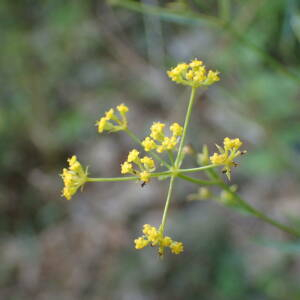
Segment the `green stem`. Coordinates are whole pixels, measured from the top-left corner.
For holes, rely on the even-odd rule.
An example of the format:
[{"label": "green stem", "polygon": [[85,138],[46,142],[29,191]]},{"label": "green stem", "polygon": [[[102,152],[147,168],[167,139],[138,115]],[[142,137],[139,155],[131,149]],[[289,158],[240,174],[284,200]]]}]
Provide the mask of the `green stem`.
[{"label": "green stem", "polygon": [[[87,182],[111,182],[124,181],[139,180],[139,177],[137,176],[123,176],[125,177],[121,177],[103,178],[89,178],[88,177]],[[151,177],[169,176],[170,176],[173,174],[172,171],[162,171],[164,172],[159,172],[151,173]]]},{"label": "green stem", "polygon": [[273,219],[265,215],[265,214],[253,207],[239,196],[238,194],[230,190],[230,187],[223,182],[221,182],[217,184],[225,190],[230,193],[239,204],[249,212],[253,215],[270,224],[290,234],[300,237],[300,232],[290,227],[280,223]]},{"label": "green stem", "polygon": [[[196,88],[192,87],[191,95],[190,98],[184,124],[183,132],[180,143],[178,152],[175,161],[174,165],[175,169],[179,169],[181,165],[182,161],[182,154],[183,148],[185,141],[187,130],[191,116],[192,109],[195,98]],[[160,229],[161,233],[163,234],[166,222],[167,215],[170,203],[175,177],[179,175],[181,171],[191,171],[188,169],[186,170],[177,170],[177,173],[175,174],[171,177],[168,192],[164,210],[161,224]]]},{"label": "green stem", "polygon": [[199,185],[215,185],[219,183],[219,181],[211,181],[203,180],[196,178],[195,178],[181,174],[180,174],[177,176],[187,181],[198,184]]},{"label": "green stem", "polygon": [[168,155],[172,165],[174,164],[174,154],[172,150],[168,150]]},{"label": "green stem", "polygon": [[172,195],[173,187],[175,179],[175,176],[172,176],[170,180],[170,182],[167,197],[164,209],[162,220],[160,227],[160,230],[162,234],[163,234],[165,227],[167,215],[170,203],[171,195]]},{"label": "green stem", "polygon": [[141,141],[132,131],[127,128],[126,127],[125,131],[136,143],[141,144]]},{"label": "green stem", "polygon": [[221,20],[225,23],[227,23],[230,19],[230,0],[219,0],[218,2],[219,16]]},{"label": "green stem", "polygon": [[105,178],[89,178],[88,177],[87,182],[113,182],[126,181],[137,180],[140,178],[136,176],[126,176],[128,177],[123,176],[125,177],[121,177]]},{"label": "green stem", "polygon": [[215,165],[211,164],[213,165],[208,165],[200,167],[195,168],[181,169],[178,170],[178,173],[191,173],[201,171],[208,170],[209,172],[209,170],[214,168],[217,166]]},{"label": "green stem", "polygon": [[183,133],[181,138],[179,147],[177,155],[174,166],[176,167],[174,168],[180,168],[183,159],[182,158],[182,153],[186,137],[187,129],[190,121],[192,110],[193,105],[195,101],[195,96],[197,88],[193,87],[192,88],[191,93],[189,101],[188,107],[184,124]]},{"label": "green stem", "polygon": [[[207,170],[208,175],[213,179],[218,180],[217,185],[231,194],[240,206],[253,215],[277,228],[295,236],[300,237],[300,232],[290,227],[280,223],[273,219],[267,216],[263,213],[253,207],[239,196],[237,193],[233,192],[227,184],[225,184],[218,174],[212,169],[208,169],[210,170]],[[188,179],[182,178],[183,179],[187,180]],[[201,185],[201,183],[197,183],[200,185]],[[194,182],[197,184],[195,180]]]},{"label": "green stem", "polygon": [[[174,175],[173,171],[169,171],[155,172],[151,173],[151,178],[154,177],[154,178],[164,176],[176,176],[188,178],[192,177],[184,176],[183,173],[187,173],[200,171],[209,169],[215,167],[214,165],[209,165],[204,167],[185,169],[179,169]],[[139,180],[139,176],[125,176],[123,177],[101,178],[89,178],[88,177],[87,182],[111,182],[124,181]],[[203,184],[205,184],[205,181],[203,181]],[[209,182],[208,180],[207,183]]]}]

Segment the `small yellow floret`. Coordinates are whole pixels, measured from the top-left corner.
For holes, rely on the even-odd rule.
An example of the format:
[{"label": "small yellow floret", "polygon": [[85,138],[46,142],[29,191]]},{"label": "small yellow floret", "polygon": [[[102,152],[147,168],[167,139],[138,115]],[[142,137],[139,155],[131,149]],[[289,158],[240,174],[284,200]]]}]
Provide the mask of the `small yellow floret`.
[{"label": "small yellow floret", "polygon": [[152,246],[157,246],[159,255],[162,256],[164,255],[165,248],[168,247],[170,248],[172,253],[177,254],[181,253],[183,250],[183,244],[180,242],[173,241],[170,237],[166,236],[163,236],[163,234],[161,230],[155,227],[148,224],[145,224],[142,231],[144,235],[134,240],[136,249],[141,249],[143,248],[149,244]]},{"label": "small yellow floret", "polygon": [[101,133],[105,130],[105,127],[107,122],[107,118],[103,117],[95,124],[98,125],[98,132]]},{"label": "small yellow floret", "polygon": [[177,142],[176,138],[173,136],[171,137],[165,137],[162,144],[163,147],[168,150],[172,150],[176,146]]},{"label": "small yellow floret", "polygon": [[144,182],[149,182],[151,175],[149,172],[145,171],[142,172],[138,175],[140,176],[140,180]]},{"label": "small yellow floret", "polygon": [[189,64],[191,68],[195,68],[203,65],[203,62],[197,59],[195,59]]},{"label": "small yellow floret", "polygon": [[127,106],[123,104],[121,104],[117,106],[117,110],[122,114],[125,114],[129,110]]},{"label": "small yellow floret", "polygon": [[127,161],[129,162],[133,162],[137,163],[139,160],[139,151],[138,151],[135,149],[134,149],[128,154],[128,158]]},{"label": "small yellow floret", "polygon": [[239,138],[233,139],[231,139],[227,137],[225,138],[224,139],[224,149],[226,150],[235,149],[239,149],[242,145],[243,144],[240,140]]},{"label": "small yellow floret", "polygon": [[173,123],[170,127],[171,132],[172,132],[175,137],[181,136],[183,132],[183,127],[181,126],[177,123]]},{"label": "small yellow floret", "polygon": [[171,252],[175,254],[181,254],[179,253],[183,252],[184,248],[183,250],[183,244],[180,242],[173,242],[170,246]]},{"label": "small yellow floret", "polygon": [[134,240],[135,244],[135,248],[137,249],[141,249],[145,247],[149,244],[149,240],[144,239],[143,237],[140,237]]},{"label": "small yellow floret", "polygon": [[195,59],[188,64],[184,63],[179,64],[174,68],[166,72],[173,82],[174,81],[179,84],[188,85],[197,88],[201,86],[207,86],[212,84],[215,82],[219,81],[219,75],[218,77],[219,72],[209,70],[208,73],[202,61]]},{"label": "small yellow floret", "polygon": [[241,147],[242,143],[239,138],[233,139],[226,137],[223,142],[224,144],[224,148],[218,145],[216,145],[220,153],[214,153],[211,157],[210,155],[210,160],[213,164],[218,165],[223,165],[224,167],[222,171],[222,172],[227,174],[226,175],[230,181],[231,173],[231,169],[232,167],[236,167],[238,164],[234,162],[234,159],[239,156],[246,153],[246,151],[239,151],[238,149]]},{"label": "small yellow floret", "polygon": [[150,170],[156,169],[155,168],[155,164],[153,159],[147,156],[145,156],[141,159],[141,163],[143,163],[146,168]]},{"label": "small yellow floret", "polygon": [[157,145],[156,144],[150,137],[146,137],[142,142],[142,146],[143,146],[145,151],[148,152],[154,149],[156,149]]},{"label": "small yellow floret", "polygon": [[226,154],[222,154],[214,153],[213,156],[210,156],[210,161],[211,159],[212,164],[221,165],[225,163],[227,158],[227,155]]},{"label": "small yellow floret", "polygon": [[156,229],[154,228],[156,227],[152,227],[152,226],[148,224],[144,224],[143,227],[143,228],[142,232],[146,235],[148,235],[151,230],[153,230],[153,228]]},{"label": "small yellow floret", "polygon": [[110,110],[105,113],[105,117],[107,120],[111,120],[113,118],[114,114],[114,109],[111,108]]},{"label": "small yellow floret", "polygon": [[154,139],[158,141],[161,141],[164,137],[164,130],[165,124],[163,123],[158,122],[154,122],[150,129],[151,131],[151,132],[150,136]]},{"label": "small yellow floret", "polygon": [[78,189],[84,185],[88,178],[87,175],[87,170],[84,170],[81,164],[77,161],[77,157],[76,156],[72,156],[72,157],[68,159],[69,167],[68,169],[64,168],[62,173],[61,176],[63,180],[64,184],[64,187],[62,191],[62,196],[63,196],[68,200],[70,200],[75,193],[76,193]]},{"label": "small yellow floret", "polygon": [[165,236],[162,240],[162,246],[165,247],[169,247],[172,243],[173,242],[171,238],[167,236]]},{"label": "small yellow floret", "polygon": [[96,124],[98,127],[98,132],[101,133],[105,131],[114,132],[116,132],[127,129],[127,123],[126,112],[128,111],[128,107],[123,104],[119,104],[121,105],[117,106],[117,110],[119,111],[119,116],[117,117],[113,108],[112,108],[106,112],[103,118],[102,116]]},{"label": "small yellow floret", "polygon": [[133,168],[132,164],[126,161],[126,163],[125,161],[122,165],[121,163],[121,172],[122,174],[133,173]]}]

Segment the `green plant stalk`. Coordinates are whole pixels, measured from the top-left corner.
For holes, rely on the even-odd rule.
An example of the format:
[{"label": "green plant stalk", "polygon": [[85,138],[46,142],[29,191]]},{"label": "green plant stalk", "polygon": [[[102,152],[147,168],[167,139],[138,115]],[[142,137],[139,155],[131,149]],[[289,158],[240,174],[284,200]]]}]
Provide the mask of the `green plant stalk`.
[{"label": "green plant stalk", "polygon": [[180,168],[181,165],[183,160],[182,153],[186,137],[187,131],[188,126],[190,121],[193,105],[195,101],[195,97],[197,88],[193,87],[192,88],[190,97],[187,111],[184,124],[183,133],[181,138],[179,147],[176,159],[174,164],[175,168]]},{"label": "green plant stalk", "polygon": [[215,180],[207,181],[209,180],[204,180],[196,178],[195,178],[181,174],[179,174],[178,177],[184,180],[188,181],[192,183],[195,183],[199,185],[215,185],[219,183],[220,181]]},{"label": "green plant stalk", "polygon": [[[121,177],[103,178],[89,178],[88,177],[87,182],[111,182],[126,181],[137,180],[141,179],[137,176],[123,176],[125,177]],[[172,176],[172,172],[170,171],[165,171],[161,172],[151,173],[151,177],[169,176]]]},{"label": "green plant stalk", "polygon": [[170,205],[170,201],[172,194],[175,178],[177,176],[172,176],[170,180],[169,188],[168,189],[167,197],[166,201],[162,218],[161,224],[159,229],[161,232],[163,234],[165,227],[168,211]]},{"label": "green plant stalk", "polygon": [[136,176],[123,176],[125,177],[121,177],[105,178],[89,178],[88,177],[87,182],[115,182],[128,181],[137,180],[140,178]]},{"label": "green plant stalk", "polygon": [[[179,169],[174,175],[174,172],[170,170],[168,171],[156,172],[150,173],[151,177],[156,177],[167,176],[178,176],[184,178],[181,176],[184,176],[183,173],[197,172],[200,171],[207,170],[216,166],[212,165],[204,166],[204,167],[185,169]],[[139,176],[123,176],[125,177],[121,177],[101,178],[87,178],[87,182],[113,182],[124,181],[139,180]],[[211,184],[211,182],[210,181],[200,180],[203,184]]]},{"label": "green plant stalk", "polygon": [[[265,215],[265,214],[253,207],[243,199],[235,192],[231,191],[230,187],[226,184],[224,182],[216,172],[212,169],[208,169],[206,172],[213,180],[217,180],[217,181],[216,185],[230,193],[241,207],[242,207],[251,214],[256,217],[281,230],[295,236],[300,237],[300,232],[297,230],[281,223]],[[191,181],[189,177],[189,179],[185,178],[181,178],[188,181]],[[193,182],[197,184],[201,185],[200,181],[198,184],[195,180]]]},{"label": "green plant stalk", "polygon": [[174,163],[175,173],[171,178],[170,181],[167,197],[165,205],[161,224],[160,229],[161,233],[163,234],[165,227],[168,210],[170,205],[170,201],[173,189],[175,179],[178,175],[179,174],[175,171],[180,168],[182,161],[182,153],[188,127],[191,116],[192,110],[193,105],[195,100],[196,88],[192,87],[192,89],[190,97],[187,111],[184,124],[183,133],[181,138],[179,147],[176,158]]},{"label": "green plant stalk", "polygon": [[235,192],[231,191],[229,186],[224,183],[225,182],[221,182],[217,184],[219,186],[231,194],[241,207],[242,207],[250,213],[260,219],[290,234],[295,236],[300,237],[300,232],[297,230],[286,225],[282,224],[275,220],[267,216],[263,213],[250,205]]},{"label": "green plant stalk", "polygon": [[230,19],[230,0],[219,0],[218,2],[219,16],[221,20],[225,23],[227,23]]}]

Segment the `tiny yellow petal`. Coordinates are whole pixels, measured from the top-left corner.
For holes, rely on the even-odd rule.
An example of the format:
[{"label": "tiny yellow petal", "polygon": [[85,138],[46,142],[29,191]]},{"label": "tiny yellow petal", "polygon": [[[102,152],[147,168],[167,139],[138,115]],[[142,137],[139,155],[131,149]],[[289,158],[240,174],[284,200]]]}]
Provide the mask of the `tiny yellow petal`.
[{"label": "tiny yellow petal", "polygon": [[139,159],[139,151],[135,149],[134,149],[128,154],[128,158],[127,161],[130,162],[137,162]]},{"label": "tiny yellow petal", "polygon": [[122,114],[125,114],[129,110],[127,106],[123,104],[121,104],[117,106],[117,110]]},{"label": "tiny yellow petal", "polygon": [[149,172],[144,171],[139,174],[140,178],[141,181],[145,182],[149,182],[151,175]]},{"label": "tiny yellow petal", "polygon": [[181,126],[177,123],[173,123],[170,127],[171,132],[172,132],[175,137],[180,136],[182,135],[183,131],[183,127]]},{"label": "tiny yellow petal", "polygon": [[126,161],[126,163],[125,161],[122,165],[121,163],[121,172],[122,174],[133,173],[133,168],[132,164]]},{"label": "tiny yellow petal", "polygon": [[173,242],[170,246],[171,252],[175,254],[181,254],[179,253],[183,252],[184,248],[182,243],[180,242]]}]

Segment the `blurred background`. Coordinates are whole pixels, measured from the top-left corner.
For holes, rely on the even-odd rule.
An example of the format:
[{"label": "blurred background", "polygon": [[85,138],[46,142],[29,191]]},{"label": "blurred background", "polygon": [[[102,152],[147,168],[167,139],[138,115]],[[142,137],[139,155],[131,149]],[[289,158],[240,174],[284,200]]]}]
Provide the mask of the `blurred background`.
[{"label": "blurred background", "polygon": [[[238,184],[240,194],[253,205],[279,221],[300,227],[300,84],[300,3],[296,0],[194,0],[178,1],[156,0],[110,0],[65,1],[1,0],[0,5],[0,223],[0,299],[79,300],[113,299],[138,300],[174,299],[231,300],[300,299],[300,244],[284,233],[252,217],[244,216],[214,201],[187,201],[187,195],[196,192],[197,186],[178,181],[167,225],[167,234],[185,244],[185,252],[179,256],[166,255],[164,260],[159,259],[154,249],[134,250],[133,239],[140,235],[141,226],[146,223],[159,225],[167,189],[166,183],[154,181],[142,188],[134,182],[89,184],[70,201],[60,198],[62,183],[59,174],[71,155],[76,154],[81,162],[88,167],[93,178],[119,176],[120,164],[135,144],[123,133],[99,135],[94,124],[105,111],[121,103],[130,106],[129,126],[140,137],[146,136],[153,121],[183,122],[189,90],[169,82],[165,71],[180,62],[198,57],[210,68],[221,72],[221,80],[201,96],[194,109],[188,138],[198,152],[205,142],[213,152],[215,143],[220,143],[225,136],[242,138],[248,153],[234,171],[232,182]],[[186,165],[196,164],[189,158]]]}]

